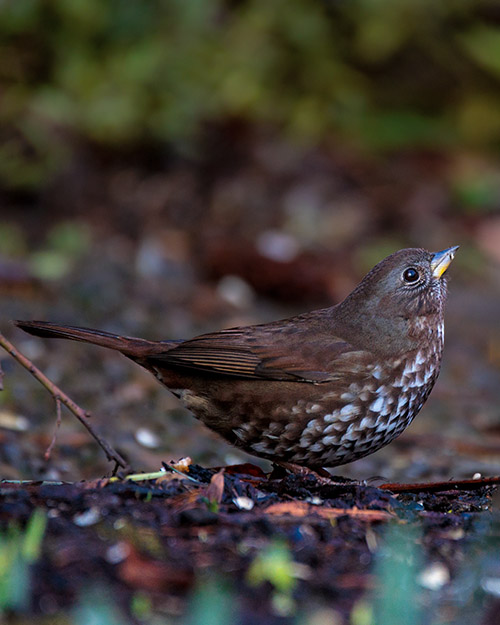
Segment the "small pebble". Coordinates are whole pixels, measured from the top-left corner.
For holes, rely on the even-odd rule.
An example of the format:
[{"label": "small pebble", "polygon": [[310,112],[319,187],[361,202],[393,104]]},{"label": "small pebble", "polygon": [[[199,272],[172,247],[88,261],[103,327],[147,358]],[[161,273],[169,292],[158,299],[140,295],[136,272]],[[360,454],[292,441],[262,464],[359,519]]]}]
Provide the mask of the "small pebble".
[{"label": "small pebble", "polygon": [[233,275],[227,275],[221,278],[217,286],[217,293],[222,300],[238,308],[247,308],[252,302],[254,298],[254,292],[250,285],[240,277]]},{"label": "small pebble", "polygon": [[18,415],[12,413],[8,411],[2,410],[0,413],[0,427],[3,428],[16,431],[27,431],[30,426],[29,420],[25,417]]},{"label": "small pebble", "polygon": [[259,235],[257,242],[257,248],[261,255],[267,258],[280,262],[290,262],[297,256],[300,250],[299,244],[295,238],[287,233],[275,230],[268,230]]},{"label": "small pebble", "polygon": [[73,517],[73,522],[77,525],[81,527],[85,527],[93,525],[97,523],[101,518],[101,514],[99,509],[95,507],[92,507],[82,513],[78,514]]},{"label": "small pebble", "polygon": [[487,593],[496,597],[500,597],[500,577],[486,577],[481,580],[481,586],[483,590]]},{"label": "small pebble", "polygon": [[135,437],[138,443],[147,448],[153,449],[158,448],[161,444],[159,437],[152,431],[146,428],[139,428],[135,433]]},{"label": "small pebble", "polygon": [[418,583],[422,586],[430,590],[436,591],[439,590],[450,581],[450,574],[448,569],[443,563],[435,562],[426,567],[418,577]]},{"label": "small pebble", "polygon": [[243,496],[238,496],[233,499],[233,502],[239,510],[252,510],[254,506],[255,505],[253,500],[247,497]]},{"label": "small pebble", "polygon": [[113,545],[107,549],[105,558],[109,563],[113,564],[117,564],[125,560],[128,556],[130,552],[130,548],[125,542],[121,541]]},{"label": "small pebble", "polygon": [[306,497],[305,501],[313,505],[322,505],[322,504],[324,500],[317,496]]}]

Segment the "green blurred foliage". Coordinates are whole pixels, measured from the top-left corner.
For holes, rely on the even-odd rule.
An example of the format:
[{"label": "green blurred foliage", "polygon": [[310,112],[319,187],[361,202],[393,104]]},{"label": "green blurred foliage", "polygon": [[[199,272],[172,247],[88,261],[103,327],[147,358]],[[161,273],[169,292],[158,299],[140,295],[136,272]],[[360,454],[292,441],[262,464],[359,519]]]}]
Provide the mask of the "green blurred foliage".
[{"label": "green blurred foliage", "polygon": [[182,621],[183,625],[230,625],[237,622],[236,616],[238,609],[237,599],[232,589],[227,582],[216,575],[212,575],[209,579],[200,580],[193,593],[188,603],[185,615]]},{"label": "green blurred foliage", "polygon": [[424,622],[421,600],[421,590],[417,582],[417,577],[422,565],[423,559],[421,551],[421,533],[417,525],[405,525],[389,524],[386,529],[384,542],[378,552],[374,572],[375,582],[375,590],[366,597],[357,602],[353,607],[350,620],[352,625],[414,625]]},{"label": "green blurred foliage", "polygon": [[280,541],[272,543],[258,554],[249,567],[247,574],[247,580],[250,585],[257,586],[265,582],[269,582],[275,588],[279,591],[285,593],[290,593],[293,589],[296,583],[293,558],[289,548],[286,543]]},{"label": "green blurred foliage", "polygon": [[74,222],[61,222],[56,224],[48,233],[45,244],[42,248],[32,251],[29,256],[29,266],[34,276],[44,280],[54,280],[59,279],[70,273],[76,261],[88,251],[91,243],[90,231],[86,224],[76,221]]},{"label": "green blurred foliage", "polygon": [[75,608],[74,607],[72,618],[66,622],[75,625],[121,625],[127,621],[118,607],[112,592],[112,590],[102,585],[96,585],[83,591]]},{"label": "green blurred foliage", "polygon": [[46,527],[46,515],[44,511],[36,508],[23,531],[16,525],[12,525],[0,533],[0,617],[7,612],[22,611],[28,608],[31,597],[30,568],[40,557],[42,543]]},{"label": "green blurred foliage", "polygon": [[415,625],[423,621],[422,607],[419,602],[420,589],[417,580],[423,561],[421,545],[421,532],[417,525],[403,525],[392,524],[387,527],[385,535],[385,542],[378,556],[375,568],[375,575],[378,585],[378,592],[374,602],[374,624],[379,625]]},{"label": "green blurred foliage", "polygon": [[460,144],[497,146],[500,136],[500,10],[491,0],[449,0],[445,4],[427,0],[200,0],[71,0],[4,0],[0,4],[0,126],[0,177],[8,186],[37,188],[68,160],[76,138],[116,147],[164,141],[178,151],[193,151],[203,124],[235,117],[253,123],[271,124],[298,141],[312,142],[335,137],[378,151],[415,145],[437,147]]},{"label": "green blurred foliage", "polygon": [[270,584],[272,588],[271,603],[273,612],[281,616],[288,616],[296,612],[296,605],[292,593],[297,584],[298,572],[298,564],[294,562],[292,553],[287,543],[280,540],[276,540],[270,543],[259,552],[251,563],[247,571],[246,580],[250,586],[259,586],[265,583]]}]

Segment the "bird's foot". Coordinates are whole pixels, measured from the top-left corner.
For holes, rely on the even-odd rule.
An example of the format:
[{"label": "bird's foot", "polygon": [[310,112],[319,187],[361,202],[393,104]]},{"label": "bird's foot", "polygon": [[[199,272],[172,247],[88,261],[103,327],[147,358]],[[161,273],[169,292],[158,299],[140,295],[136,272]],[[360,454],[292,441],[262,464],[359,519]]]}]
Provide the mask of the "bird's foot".
[{"label": "bird's foot", "polygon": [[273,470],[270,475],[270,479],[282,479],[286,477],[287,473],[291,473],[297,476],[305,478],[313,478],[320,486],[345,486],[349,480],[344,481],[342,478],[339,480],[332,476],[326,469],[319,467],[317,469],[313,469],[292,463],[286,462],[273,462]]}]

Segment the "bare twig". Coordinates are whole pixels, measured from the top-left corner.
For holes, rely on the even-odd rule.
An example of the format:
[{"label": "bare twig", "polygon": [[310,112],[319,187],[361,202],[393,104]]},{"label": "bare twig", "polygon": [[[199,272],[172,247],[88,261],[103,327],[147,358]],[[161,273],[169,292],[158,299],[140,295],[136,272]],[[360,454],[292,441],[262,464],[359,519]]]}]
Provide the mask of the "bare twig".
[{"label": "bare twig", "polygon": [[439,492],[457,490],[474,490],[489,486],[500,484],[500,476],[494,476],[475,479],[468,479],[440,482],[432,482],[416,484],[407,484],[389,483],[383,484],[378,488],[390,491],[394,493],[415,492]]},{"label": "bare twig", "polygon": [[[59,407],[61,403],[69,409],[88,431],[105,453],[108,460],[115,463],[115,471],[119,466],[126,470],[130,469],[128,464],[119,453],[112,448],[96,431],[89,422],[90,413],[81,408],[68,396],[52,382],[25,356],[17,350],[17,348],[0,333],[0,346],[8,352],[11,356],[31,373],[53,396],[58,406],[58,421],[60,416],[60,411]],[[51,451],[53,444],[52,442],[46,453]]]},{"label": "bare twig", "polygon": [[59,398],[56,398],[56,407],[57,415],[56,424],[53,436],[51,441],[44,455],[45,460],[47,461],[50,459],[52,451],[55,445],[59,428],[60,428],[62,419],[61,402]]}]

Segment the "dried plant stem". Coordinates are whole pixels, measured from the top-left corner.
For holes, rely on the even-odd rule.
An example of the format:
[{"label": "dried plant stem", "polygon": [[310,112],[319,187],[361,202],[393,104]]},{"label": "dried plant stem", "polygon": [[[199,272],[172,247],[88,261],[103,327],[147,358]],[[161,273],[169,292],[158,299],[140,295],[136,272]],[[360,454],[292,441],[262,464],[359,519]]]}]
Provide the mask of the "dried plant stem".
[{"label": "dried plant stem", "polygon": [[[80,408],[77,404],[52,382],[25,356],[9,341],[0,333],[0,346],[6,351],[19,363],[29,371],[48,391],[54,398],[58,407],[58,422],[60,418],[60,403],[67,407],[82,424],[103,450],[109,460],[115,463],[115,471],[119,466],[125,470],[129,470],[129,465],[118,452],[113,449],[96,431],[89,422],[90,413]],[[46,453],[50,453],[54,443],[54,440],[50,445]]]},{"label": "dried plant stem", "polygon": [[411,484],[388,483],[380,485],[378,488],[396,493],[413,492],[440,492],[456,490],[474,490],[482,488],[486,486],[491,486],[500,484],[500,476],[492,476],[490,477],[483,477],[476,479],[472,479],[454,480],[442,482],[434,482]]},{"label": "dried plant stem", "polygon": [[45,460],[47,461],[50,459],[52,451],[55,445],[57,438],[57,434],[61,425],[62,419],[61,399],[56,398],[56,407],[57,415],[56,424],[53,436],[51,441],[44,455]]}]

